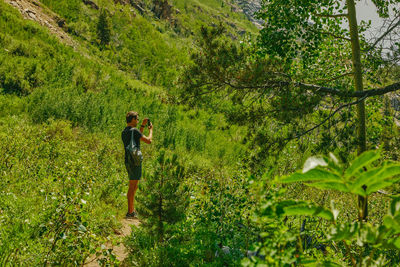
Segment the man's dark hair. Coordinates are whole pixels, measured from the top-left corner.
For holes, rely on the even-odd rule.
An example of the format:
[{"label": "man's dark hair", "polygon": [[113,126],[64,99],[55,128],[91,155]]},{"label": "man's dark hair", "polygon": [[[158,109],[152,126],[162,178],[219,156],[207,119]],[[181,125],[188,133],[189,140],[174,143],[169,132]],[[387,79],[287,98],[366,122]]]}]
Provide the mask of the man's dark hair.
[{"label": "man's dark hair", "polygon": [[133,111],[129,111],[126,115],[126,122],[129,123],[131,122],[133,118],[137,119],[138,115],[138,112]]}]

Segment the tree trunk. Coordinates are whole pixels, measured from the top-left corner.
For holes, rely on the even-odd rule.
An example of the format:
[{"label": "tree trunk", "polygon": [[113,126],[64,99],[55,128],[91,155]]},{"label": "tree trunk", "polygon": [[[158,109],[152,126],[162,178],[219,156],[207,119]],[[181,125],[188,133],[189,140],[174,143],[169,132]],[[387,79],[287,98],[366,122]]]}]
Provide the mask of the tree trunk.
[{"label": "tree trunk", "polygon": [[[358,26],[357,22],[355,4],[354,0],[346,0],[348,12],[348,17],[351,40],[352,48],[352,59],[354,78],[354,85],[356,91],[362,91],[363,89],[362,69],[361,60],[359,39],[358,30]],[[366,129],[365,106],[365,102],[363,99],[357,106],[358,130],[357,142],[358,146],[358,153],[359,155],[365,151],[366,151]],[[367,197],[363,197],[359,196],[358,200],[359,220],[366,220],[368,213],[368,206]]]}]

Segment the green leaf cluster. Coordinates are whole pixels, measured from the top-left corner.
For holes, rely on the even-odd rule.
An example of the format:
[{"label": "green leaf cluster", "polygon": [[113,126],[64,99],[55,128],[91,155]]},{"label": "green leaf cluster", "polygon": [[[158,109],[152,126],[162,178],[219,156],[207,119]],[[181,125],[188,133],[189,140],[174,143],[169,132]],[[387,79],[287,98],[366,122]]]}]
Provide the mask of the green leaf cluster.
[{"label": "green leaf cluster", "polygon": [[319,158],[313,157],[308,159],[302,172],[297,172],[280,180],[281,183],[307,182],[306,185],[320,189],[335,190],[347,193],[350,193],[362,196],[367,196],[392,185],[400,180],[400,165],[393,162],[386,162],[375,167],[374,164],[380,157],[380,150],[376,151],[369,151],[365,152],[350,163],[348,168],[344,168],[333,155],[331,157]]}]

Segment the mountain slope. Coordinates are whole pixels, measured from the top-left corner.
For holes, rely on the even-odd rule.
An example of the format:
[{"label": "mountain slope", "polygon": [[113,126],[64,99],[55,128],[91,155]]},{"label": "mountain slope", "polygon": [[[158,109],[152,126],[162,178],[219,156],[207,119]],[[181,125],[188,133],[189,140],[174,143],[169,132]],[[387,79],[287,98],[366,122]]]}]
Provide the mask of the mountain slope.
[{"label": "mountain slope", "polygon": [[[86,1],[70,0],[66,1],[17,1],[0,2],[0,153],[0,239],[0,265],[80,265],[91,255],[99,253],[105,256],[105,264],[117,265],[113,253],[101,245],[117,240],[113,234],[119,226],[118,222],[125,212],[126,175],[123,164],[123,150],[119,134],[125,125],[124,117],[127,110],[137,110],[142,117],[150,117],[155,126],[155,137],[151,146],[143,146],[145,172],[150,170],[161,149],[176,154],[184,165],[190,190],[199,190],[206,187],[208,180],[218,175],[229,176],[238,171],[238,161],[246,155],[245,128],[227,124],[223,115],[210,113],[182,105],[171,105],[168,100],[170,90],[183,64],[190,64],[189,53],[194,48],[195,32],[201,27],[200,16],[205,23],[225,23],[232,38],[239,38],[239,30],[254,31],[255,27],[241,15],[232,13],[224,14],[217,1],[186,1],[186,10],[198,10],[190,15],[180,3],[174,7],[180,11],[174,15],[182,22],[175,27],[170,19],[158,19],[149,4],[142,1],[143,15],[130,2]],[[110,44],[101,47],[96,32],[101,7],[107,12],[107,18],[112,30]]]}]

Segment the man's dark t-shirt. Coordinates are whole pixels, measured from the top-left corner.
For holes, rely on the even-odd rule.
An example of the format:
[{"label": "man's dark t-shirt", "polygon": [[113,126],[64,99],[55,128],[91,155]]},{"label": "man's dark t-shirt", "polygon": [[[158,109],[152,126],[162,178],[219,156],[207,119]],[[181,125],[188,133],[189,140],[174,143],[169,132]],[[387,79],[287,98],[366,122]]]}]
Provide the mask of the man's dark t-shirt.
[{"label": "man's dark t-shirt", "polygon": [[139,149],[140,149],[140,139],[143,135],[139,130],[130,126],[128,126],[123,130],[121,135],[124,146],[125,154],[125,163],[129,162],[128,161],[128,155],[125,148],[129,145],[131,138],[132,132],[133,130],[134,138],[134,139]]}]

